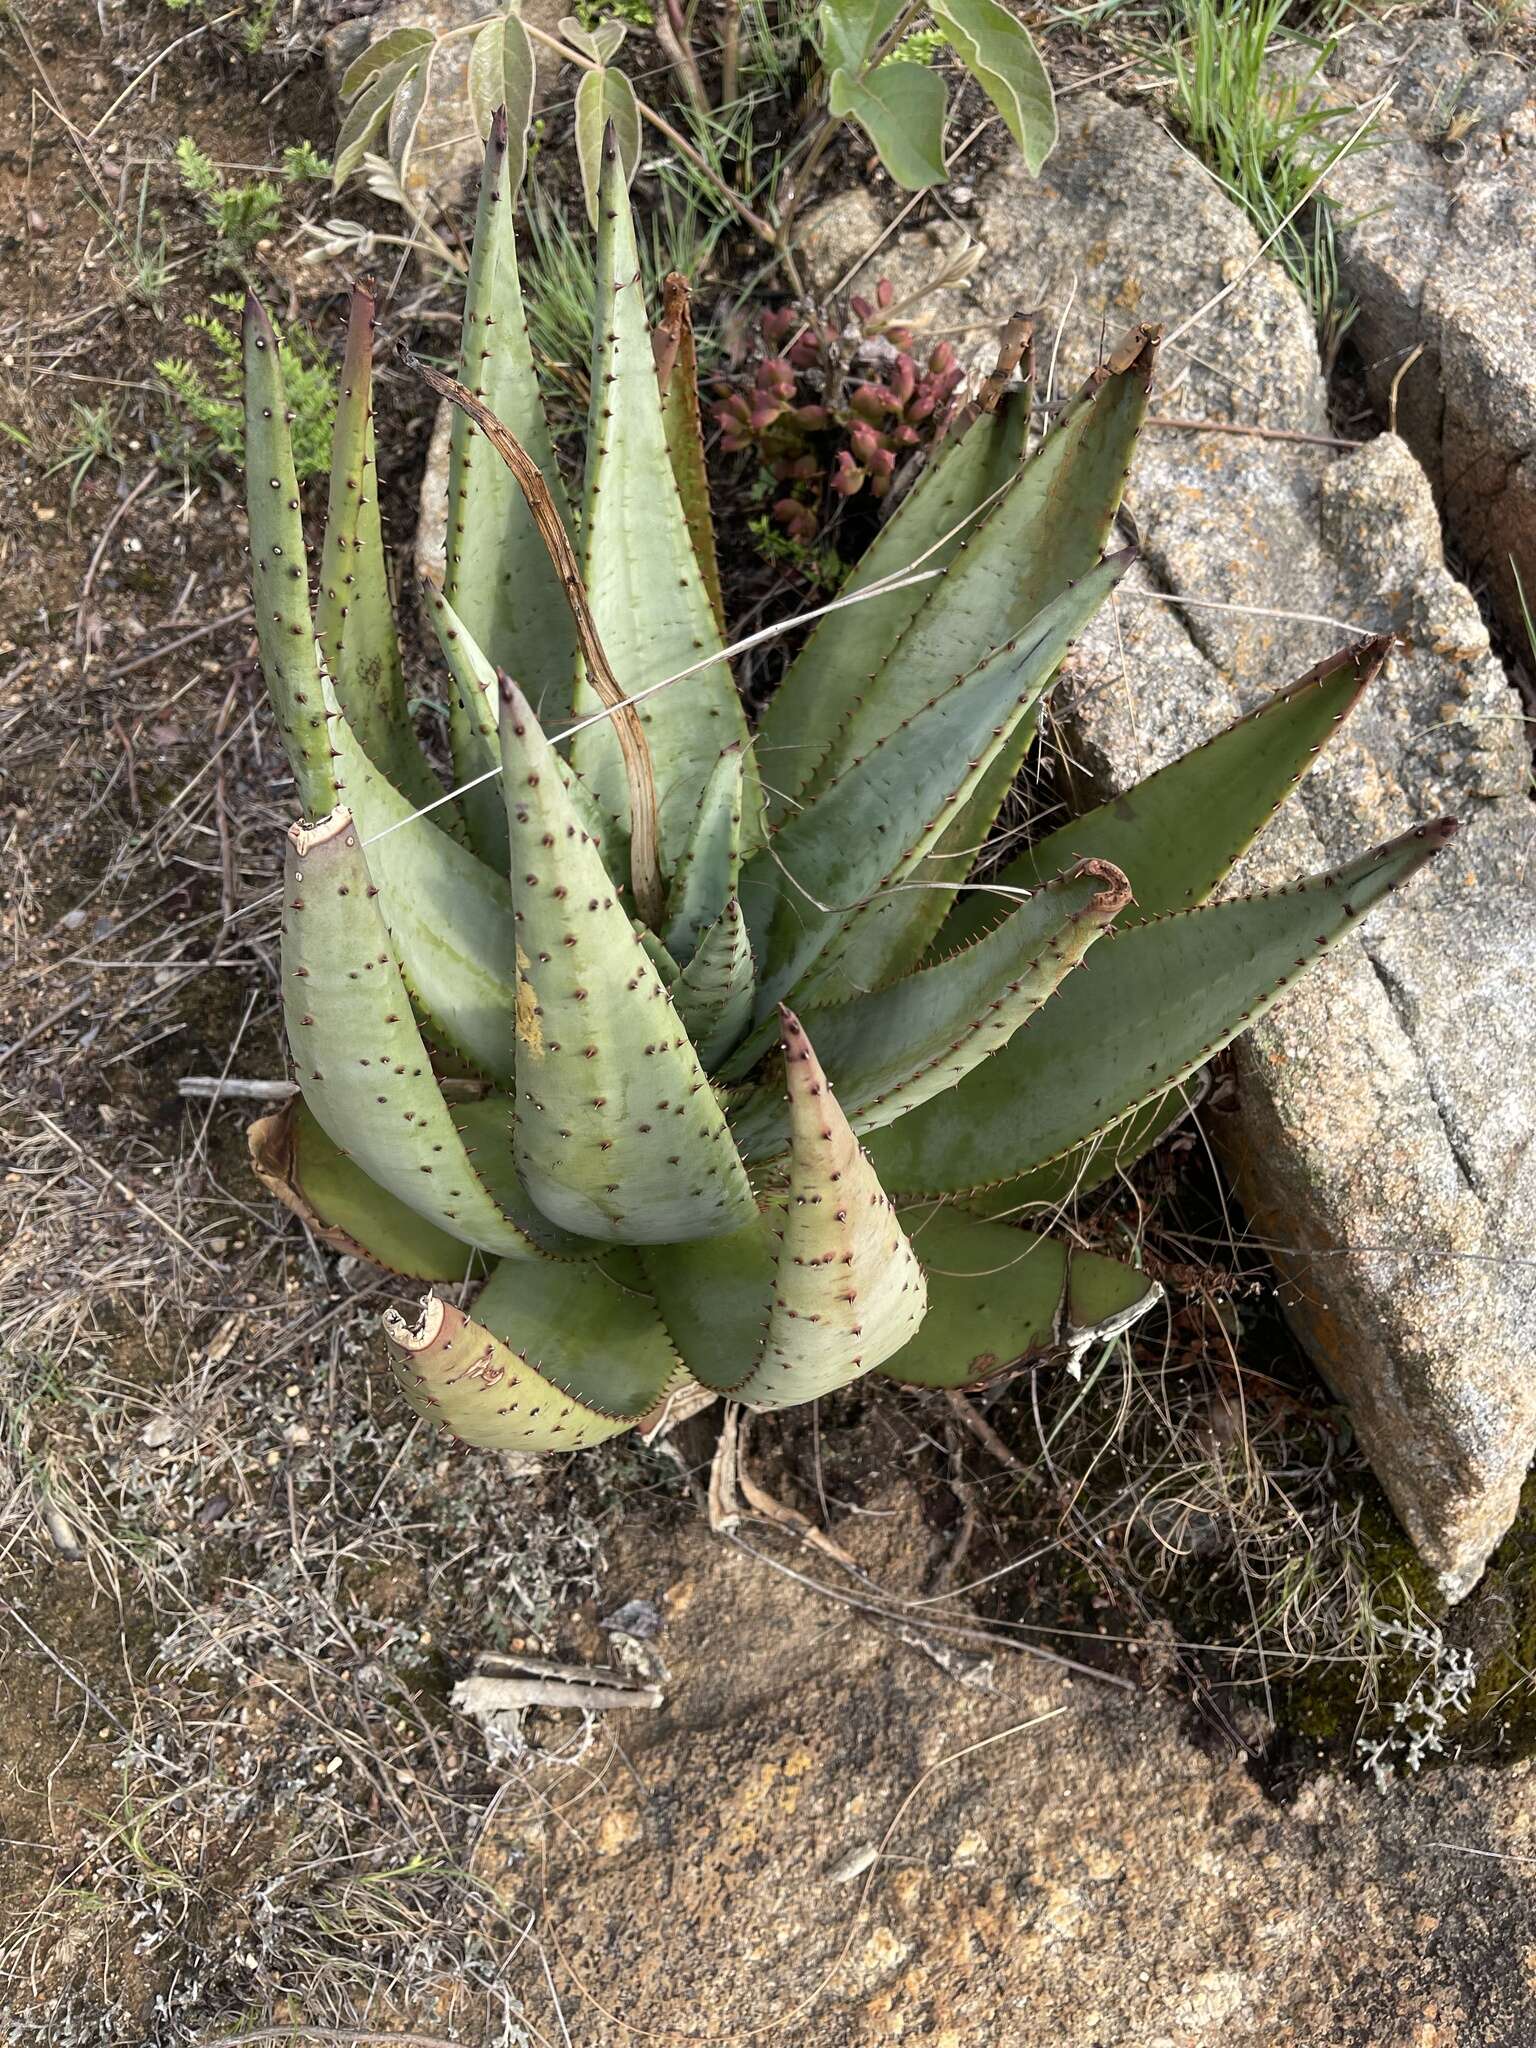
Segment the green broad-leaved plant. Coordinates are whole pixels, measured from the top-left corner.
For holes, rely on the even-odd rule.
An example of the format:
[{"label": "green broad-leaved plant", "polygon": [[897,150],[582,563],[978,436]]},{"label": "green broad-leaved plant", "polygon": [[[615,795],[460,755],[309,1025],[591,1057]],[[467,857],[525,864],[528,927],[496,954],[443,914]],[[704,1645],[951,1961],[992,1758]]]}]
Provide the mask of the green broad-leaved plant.
[{"label": "green broad-leaved plant", "polygon": [[686,295],[676,284],[655,336],[647,323],[622,156],[609,136],[601,190],[592,409],[579,507],[567,498],[541,405],[520,299],[505,121],[494,122],[482,185],[457,380],[423,372],[455,399],[445,575],[425,599],[447,677],[452,796],[417,740],[381,541],[370,390],[372,299],[355,293],[340,390],[325,540],[312,590],[273,332],[253,299],[245,317],[251,564],[263,668],[304,815],[288,835],[281,978],[297,1098],[251,1133],[257,1171],[324,1241],[433,1291],[383,1322],[397,1386],[413,1410],[486,1449],[556,1450],[591,1444],[638,1423],[688,1379],[762,1410],[814,1399],[874,1371],[909,1386],[963,1387],[1045,1355],[1069,1359],[1134,1322],[1160,1295],[1146,1274],[1036,1225],[1156,1143],[1203,1064],[1448,840],[1451,823],[1426,824],[1336,870],[1253,896],[1212,896],[1382,665],[1384,641],[1350,647],[1190,755],[1019,851],[983,885],[966,885],[1028,751],[1061,660],[1131,559],[1106,549],[1147,396],[1156,335],[1134,331],[1031,448],[1028,376],[993,376],[953,426],[793,662],[754,733],[733,685],[714,554]]}]

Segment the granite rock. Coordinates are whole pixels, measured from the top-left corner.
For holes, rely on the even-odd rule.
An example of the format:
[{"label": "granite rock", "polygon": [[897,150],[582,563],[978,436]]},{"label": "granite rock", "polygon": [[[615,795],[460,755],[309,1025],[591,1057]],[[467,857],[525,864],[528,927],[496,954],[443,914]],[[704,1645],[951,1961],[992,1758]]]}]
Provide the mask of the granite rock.
[{"label": "granite rock", "polygon": [[[935,324],[968,332],[981,359],[991,330],[1015,307],[1036,309],[1042,356],[1061,392],[1089,369],[1102,341],[1135,320],[1162,320],[1170,330],[1153,402],[1154,417],[1263,426],[1299,440],[1152,424],[1145,435],[1126,502],[1144,557],[1114,609],[1081,644],[1062,700],[1066,741],[1100,790],[1116,790],[1197,742],[1360,630],[1396,630],[1404,642],[1370,698],[1244,866],[1242,881],[1263,882],[1330,864],[1431,815],[1457,814],[1465,830],[1450,853],[1239,1042],[1237,1111],[1214,1121],[1254,1226],[1272,1249],[1293,1323],[1342,1400],[1408,1532],[1454,1597],[1467,1591],[1512,1517],[1536,1440],[1536,1272],[1527,1255],[1536,1234],[1536,828],[1523,716],[1469,592],[1447,572],[1430,482],[1402,439],[1386,435],[1357,450],[1327,444],[1326,391],[1301,296],[1215,182],[1143,113],[1090,94],[1063,102],[1062,141],[1038,183],[1006,165],[979,187],[976,227],[989,255],[966,287],[928,302]],[[847,194],[811,222],[807,260],[820,284],[854,266],[880,230],[868,195]],[[898,235],[870,266],[908,292],[944,258],[926,236]]]},{"label": "granite rock", "polygon": [[1517,639],[1524,631],[1516,576],[1536,594],[1536,84],[1507,54],[1473,50],[1457,20],[1418,18],[1391,29],[1367,24],[1342,39],[1327,82],[1329,94],[1362,103],[1380,91],[1392,92],[1370,147],[1336,165],[1328,182],[1336,207],[1340,283],[1360,307],[1352,334],[1374,394],[1385,403],[1399,371],[1397,425],[1428,471],[1460,554],[1487,581],[1502,618]]}]

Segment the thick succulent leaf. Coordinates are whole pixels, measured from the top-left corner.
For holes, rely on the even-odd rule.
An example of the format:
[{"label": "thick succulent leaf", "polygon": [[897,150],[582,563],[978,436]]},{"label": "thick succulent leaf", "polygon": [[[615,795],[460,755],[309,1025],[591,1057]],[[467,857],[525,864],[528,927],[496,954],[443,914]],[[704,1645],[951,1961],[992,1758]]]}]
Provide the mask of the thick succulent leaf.
[{"label": "thick succulent leaf", "polygon": [[[1151,359],[1149,342],[1144,348],[1123,347],[1096,380],[1091,380],[1055,433],[1043,444],[1009,501],[1019,528],[1019,547],[1034,564],[1025,577],[1090,557],[1100,535],[1107,533],[1118,498],[1118,465],[1127,464],[1144,406]],[[998,751],[968,799],[908,878],[915,885],[869,908],[838,948],[839,964],[819,992],[820,1000],[833,1000],[881,984],[913,967],[931,944],[991,830],[1038,731],[1039,706],[1035,706]],[[932,633],[942,618],[925,610],[899,649],[902,662],[926,663],[944,643]],[[1047,517],[1058,496],[1074,507],[1078,517]],[[878,710],[880,678],[870,692]],[[933,606],[951,601],[935,592]],[[957,630],[969,630],[962,616]]]},{"label": "thick succulent leaf", "polygon": [[339,1252],[364,1259],[393,1273],[416,1280],[462,1282],[480,1266],[480,1255],[378,1186],[334,1144],[300,1096],[275,1113],[252,1124],[247,1135],[252,1166],[257,1178],[323,1242]]},{"label": "thick succulent leaf", "polygon": [[737,1043],[751,1021],[755,983],[753,958],[738,900],[730,897],[716,922],[704,935],[687,964],[671,985],[671,999],[707,1071],[712,1069]]},{"label": "thick succulent leaf", "polygon": [[305,1100],[328,1135],[369,1177],[427,1220],[483,1251],[519,1258],[544,1256],[528,1231],[502,1211],[477,1173],[434,1076],[389,939],[352,814],[343,806],[312,829],[296,824],[289,833],[285,870],[282,951],[283,1002],[288,1040]]},{"label": "thick succulent leaf", "polygon": [[889,1379],[914,1386],[959,1387],[984,1384],[1027,1360],[1055,1354],[1074,1365],[1091,1344],[1109,1340],[1140,1318],[1163,1296],[1160,1284],[1121,1262],[939,1205],[903,1211],[901,1218],[925,1272],[929,1296],[929,1317],[905,1348],[879,1369]]},{"label": "thick succulent leaf", "polygon": [[332,469],[314,627],[335,694],[363,748],[394,785],[420,805],[435,801],[443,792],[420,747],[408,710],[398,633],[390,594],[379,509],[372,406],[372,352],[376,303],[370,289],[358,284],[352,291],[338,407],[333,433]]},{"label": "thick succulent leaf", "polygon": [[[1053,831],[992,878],[1005,887],[1031,889],[1069,859],[1091,852],[1122,867],[1131,880],[1135,905],[1122,915],[1122,923],[1202,903],[1226,876],[1306,772],[1379,672],[1392,642],[1384,635],[1335,654],[1216,736],[1123,793]],[[1003,900],[980,891],[963,896],[941,931],[941,944],[959,943],[990,924]]]},{"label": "thick succulent leaf", "polygon": [[581,777],[562,759],[560,765],[563,783],[577,818],[601,853],[605,866],[614,878],[627,907],[632,907],[627,841],[620,825],[613,815],[603,810]]},{"label": "thick succulent leaf", "polygon": [[[884,989],[810,1013],[820,1058],[852,1127],[862,1133],[892,1122],[931,1097],[947,1090],[1002,1047],[1057,989],[1130,898],[1126,878],[1108,863],[1087,861],[1044,887],[977,943]],[[789,1126],[780,1084],[763,1085],[731,1116],[734,1138],[743,1157],[755,1162],[777,1156],[789,1142]]]},{"label": "thick succulent leaf", "polygon": [[665,986],[670,990],[675,984],[681,971],[677,962],[657,935],[653,933],[638,919],[632,919],[632,929],[642,945]]},{"label": "thick succulent leaf", "polygon": [[501,732],[517,934],[517,1119],[514,1143],[520,1175],[541,1210],[563,1226],[609,1242],[649,1242],[723,1234],[743,1225],[754,1211],[751,1189],[698,1056],[565,788],[558,760],[516,684],[503,680]]},{"label": "thick succulent leaf", "polygon": [[475,1448],[499,1451],[548,1452],[588,1448],[633,1426],[631,1418],[608,1416],[564,1394],[515,1351],[454,1305],[428,1295],[415,1319],[390,1309],[383,1319],[393,1381],[412,1412]]},{"label": "thick succulent leaf", "polygon": [[416,807],[376,768],[338,708],[330,721],[338,790],[355,819],[393,953],[419,1013],[427,1020],[432,1035],[471,1063],[478,1072],[510,1088],[515,1072],[512,1023],[517,997],[517,940],[511,892],[505,877],[437,827],[438,813],[414,817]]},{"label": "thick succulent leaf", "polygon": [[413,1410],[473,1446],[496,1450],[551,1451],[586,1447],[630,1427],[665,1391],[678,1372],[675,1353],[647,1296],[591,1263],[578,1266],[500,1267],[475,1304],[475,1318],[430,1295],[415,1321],[390,1311],[384,1322],[395,1383]]},{"label": "thick succulent leaf", "polygon": [[1198,1079],[1157,1095],[1097,1137],[1025,1175],[961,1197],[964,1208],[980,1216],[1012,1221],[1036,1221],[1048,1216],[1053,1221],[1071,1205],[1115,1175],[1129,1172],[1140,1158],[1158,1146],[1181,1122],[1203,1091]]},{"label": "thick succulent leaf", "polygon": [[1146,403],[1156,347],[1153,331],[1138,328],[1111,356],[1018,473],[1017,478],[963,547],[866,687],[852,700],[810,787],[812,792],[889,734],[955,676],[983,660],[1001,641],[1018,635],[1056,598],[1094,566],[1110,532]]},{"label": "thick succulent leaf", "polygon": [[604,1413],[636,1418],[645,1414],[679,1373],[678,1355],[658,1315],[638,1256],[625,1249],[613,1249],[580,1267],[528,1266],[506,1263],[497,1268],[474,1302],[474,1317],[503,1342],[529,1354],[540,1370],[565,1392]]},{"label": "thick succulent leaf", "polygon": [[664,1322],[688,1372],[702,1385],[727,1394],[743,1384],[762,1353],[773,1293],[778,1244],[763,1216],[757,1214],[747,1226],[724,1237],[678,1244],[645,1246],[638,1252]]},{"label": "thick succulent leaf", "polygon": [[661,920],[663,893],[656,838],[656,793],[649,748],[637,710],[615,677],[596,631],[579,564],[559,507],[537,464],[482,399],[455,380],[402,349],[402,356],[432,388],[466,412],[516,481],[553,565],[569,609],[587,676],[605,708],[595,718],[609,729],[623,760],[629,804],[626,832],[634,896],[652,927]]},{"label": "thick succulent leaf", "polygon": [[[1033,704],[978,779],[972,793],[907,877],[905,887],[868,906],[838,944],[836,964],[827,974],[818,991],[818,1002],[835,1003],[880,986],[909,971],[923,958],[953,912],[959,892],[982,851],[1038,733],[1042,699]],[[990,927],[990,918],[977,931]]]},{"label": "thick succulent leaf", "polygon": [[921,1269],[797,1019],[787,1010],[781,1014],[792,1132],[784,1186],[770,1195],[761,1218],[739,1232],[701,1246],[650,1246],[642,1257],[664,1319],[689,1371],[702,1383],[758,1408],[771,1409],[811,1400],[847,1384],[897,1352],[922,1323],[926,1298]]},{"label": "thick succulent leaf", "polygon": [[669,952],[681,964],[691,959],[705,932],[714,926],[738,885],[741,861],[743,757],[739,744],[726,749],[709,773],[682,845],[668,892],[662,936]]},{"label": "thick succulent leaf", "polygon": [[514,1152],[515,1104],[511,1095],[495,1092],[461,1097],[450,1089],[450,1113],[476,1171],[501,1212],[544,1251],[558,1258],[589,1259],[596,1249],[586,1238],[560,1228],[536,1206],[518,1174]]},{"label": "thick succulent leaf", "polygon": [[334,808],[335,796],[313,620],[310,607],[300,500],[288,424],[287,401],[275,334],[266,313],[252,293],[246,293],[243,321],[244,405],[246,437],[246,490],[253,604],[262,671],[305,817],[318,818]]},{"label": "thick succulent leaf", "polygon": [[[936,586],[923,580],[827,613],[815,627],[773,694],[761,721],[756,746],[770,823],[778,825],[794,812],[796,799],[819,767],[855,694],[873,677]],[[1028,406],[1006,396],[994,409],[981,412],[962,432],[945,441],[844,583],[838,595],[846,599],[909,572],[944,571],[976,530],[977,511],[1005,487],[1020,466]]]},{"label": "thick succulent leaf", "polygon": [[[498,702],[495,670],[447,599],[432,585],[425,586],[426,603],[450,676],[448,731],[457,806],[463,818],[469,844],[478,857],[504,877],[508,871],[506,812],[500,788],[500,753],[496,719]],[[480,780],[489,773],[494,779]]]},{"label": "thick succulent leaf", "polygon": [[773,1286],[761,1350],[751,1371],[732,1391],[734,1398],[760,1408],[776,1408],[818,1398],[869,1371],[899,1351],[921,1325],[926,1307],[924,1276],[900,1223],[837,1101],[799,1020],[786,1009],[781,1016],[792,1138],[783,1197],[768,1213],[768,1227],[777,1240]]},{"label": "thick succulent leaf", "polygon": [[[668,455],[627,186],[610,149],[598,241],[597,307],[584,526],[584,579],[598,638],[616,675],[631,697],[722,651],[723,645]],[[648,740],[657,798],[662,870],[671,873],[687,835],[705,780],[726,746],[747,740],[745,718],[726,663],[719,659],[640,704],[639,719]],[[610,720],[577,734],[571,757],[605,808],[622,819],[630,814],[625,774]],[[584,715],[600,708],[589,678],[582,676],[576,703]],[[756,768],[745,755],[746,804],[757,809]]]},{"label": "thick succulent leaf", "polygon": [[[485,863],[506,876],[509,861],[505,804],[501,788],[501,759],[498,723],[499,696],[496,672],[444,597],[428,586],[427,606],[450,672],[449,735],[459,805],[470,846]],[[604,813],[578,776],[562,763],[565,785],[588,833],[598,842],[609,870],[627,891],[628,848],[618,821]]]},{"label": "thick succulent leaf", "polygon": [[[518,483],[461,409],[455,409],[450,450],[445,596],[489,662],[510,672],[545,718],[570,710],[576,670],[576,642],[570,606]],[[567,524],[564,493],[534,370],[517,267],[506,119],[502,111],[493,121],[482,178],[464,316],[459,380],[488,406],[534,460]]]},{"label": "thick succulent leaf", "polygon": [[699,395],[697,355],[691,316],[688,279],[673,271],[664,278],[663,317],[652,338],[657,367],[664,432],[692,543],[719,631],[725,633],[725,615],[716,548]]},{"label": "thick succulent leaf", "polygon": [[1419,826],[1340,869],[1280,888],[1164,916],[1118,932],[1093,952],[1025,1029],[949,1094],[924,1105],[871,1138],[871,1153],[887,1186],[907,1193],[959,1192],[1017,1178],[1091,1139],[1188,1076],[1274,1002],[1317,956],[1353,930],[1374,904],[1442,849],[1456,829],[1453,820]]},{"label": "thick succulent leaf", "polygon": [[[1078,855],[1099,851],[1131,875],[1135,902],[1121,914],[1121,922],[1202,902],[1247,849],[1378,671],[1389,642],[1378,638],[1335,655],[1215,739],[1104,805],[1050,834],[991,879],[1005,887],[1030,889]],[[843,977],[853,987],[876,985],[911,964],[934,937],[943,951],[988,929],[1005,900],[984,890],[967,890],[951,905],[942,890],[930,887],[891,898],[869,917],[841,963]],[[1037,712],[1019,730],[966,807],[911,878],[926,883],[960,881],[987,837],[1036,731]]]},{"label": "thick succulent leaf", "polygon": [[[1068,645],[1130,563],[1130,551],[1101,563],[1053,601],[1023,632],[881,739],[786,822],[743,872],[741,895],[761,970],[758,1013],[798,988],[804,1000],[815,1000],[869,900],[904,878],[950,823],[1054,673]],[[759,1029],[732,1065],[733,1078],[767,1042]]]}]

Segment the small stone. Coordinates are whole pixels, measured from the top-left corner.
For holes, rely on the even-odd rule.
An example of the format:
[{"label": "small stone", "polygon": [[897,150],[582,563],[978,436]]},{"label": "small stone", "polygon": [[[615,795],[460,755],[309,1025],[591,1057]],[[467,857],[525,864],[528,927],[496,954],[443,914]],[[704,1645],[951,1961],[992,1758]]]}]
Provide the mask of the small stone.
[{"label": "small stone", "polygon": [[596,1843],[598,1853],[603,1856],[613,1856],[640,1839],[643,1832],[639,1815],[631,1807],[614,1807],[605,1813],[598,1825]]}]

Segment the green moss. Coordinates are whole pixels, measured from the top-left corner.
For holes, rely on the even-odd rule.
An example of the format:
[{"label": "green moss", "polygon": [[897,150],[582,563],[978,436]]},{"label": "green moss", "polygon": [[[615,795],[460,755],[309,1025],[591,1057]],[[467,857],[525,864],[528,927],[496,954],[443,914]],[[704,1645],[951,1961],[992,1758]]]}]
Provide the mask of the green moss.
[{"label": "green moss", "polygon": [[1479,1586],[1453,1613],[1447,1628],[1447,1637],[1473,1653],[1478,1675],[1466,1720],[1466,1753],[1491,1761],[1514,1761],[1536,1753],[1536,1477],[1527,1477],[1516,1522],[1496,1552]]},{"label": "green moss", "polygon": [[1393,1703],[1406,1695],[1419,1666],[1415,1658],[1383,1647],[1384,1630],[1409,1627],[1426,1616],[1438,1622],[1446,1607],[1432,1576],[1407,1539],[1376,1486],[1364,1480],[1358,1521],[1356,1615],[1362,1638],[1360,1659],[1318,1660],[1275,1688],[1277,1718],[1285,1734],[1302,1737],[1344,1758],[1360,1736],[1373,1740],[1389,1717]]},{"label": "green moss", "polygon": [[1470,1653],[1477,1677],[1466,1707],[1446,1728],[1444,1753],[1425,1757],[1426,1769],[1446,1760],[1515,1763],[1536,1754],[1536,1476],[1526,1480],[1518,1518],[1474,1591],[1459,1605],[1450,1607],[1374,1486],[1363,1503],[1360,1524],[1361,1606],[1368,1608],[1380,1648],[1369,1669],[1364,1662],[1317,1662],[1275,1689],[1277,1713],[1283,1732],[1315,1743],[1341,1760],[1383,1734],[1398,1702],[1406,1698],[1425,1667],[1421,1658],[1382,1639],[1383,1631],[1427,1622],[1441,1630],[1447,1651]]}]

